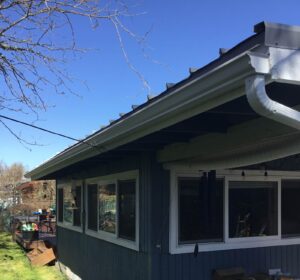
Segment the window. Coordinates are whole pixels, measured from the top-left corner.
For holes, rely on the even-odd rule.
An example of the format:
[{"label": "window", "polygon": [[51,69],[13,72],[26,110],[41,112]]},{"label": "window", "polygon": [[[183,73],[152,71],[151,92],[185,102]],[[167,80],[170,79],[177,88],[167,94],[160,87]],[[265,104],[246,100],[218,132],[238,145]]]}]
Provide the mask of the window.
[{"label": "window", "polygon": [[63,209],[62,211],[63,207],[63,188],[59,188],[58,191],[58,210],[59,208],[58,215],[58,222],[63,222]]},{"label": "window", "polygon": [[72,192],[72,188],[70,187],[65,187],[63,190],[63,221],[67,223],[73,224],[73,210],[75,206],[75,202],[74,199]]},{"label": "window", "polygon": [[[72,190],[75,191],[74,203],[75,205],[73,206],[75,206],[73,210],[73,222],[74,226],[81,226],[81,205],[82,201],[81,186],[74,186],[76,187]],[[74,192],[73,193],[74,195]]]},{"label": "window", "polygon": [[264,170],[246,170],[242,172],[238,170],[226,170],[218,172],[180,172],[171,169],[170,226],[170,253],[190,253],[194,251],[197,243],[199,251],[211,251],[271,246],[300,244],[300,172],[268,171],[266,176]]},{"label": "window", "polygon": [[277,208],[278,210],[277,201],[278,201],[277,194],[277,182],[246,181],[233,181],[229,183],[229,237],[232,238],[246,237],[265,236],[278,235],[278,217]]},{"label": "window", "polygon": [[82,189],[81,184],[68,183],[58,184],[58,225],[62,226],[74,228],[80,228],[82,224],[81,221],[82,196],[81,189]]},{"label": "window", "polygon": [[179,210],[179,243],[181,244],[188,243],[215,242],[223,240],[223,180],[219,179],[214,181],[213,183],[209,183],[206,177],[197,178],[179,177],[178,182]]},{"label": "window", "polygon": [[134,241],[135,240],[136,224],[136,184],[135,180],[128,180],[124,181],[118,181],[119,191],[119,237]]},{"label": "window", "polygon": [[106,231],[106,232],[115,233],[116,231],[116,185],[114,184],[104,184],[99,186],[99,230]]},{"label": "window", "polygon": [[291,237],[300,236],[300,202],[299,204],[300,198],[300,180],[283,180],[282,183],[282,214],[281,212],[282,218],[282,236],[286,238]]},{"label": "window", "polygon": [[137,213],[138,205],[137,195],[138,175],[138,171],[131,171],[129,172],[114,174],[99,178],[93,178],[88,180],[87,189],[87,234],[137,250],[138,248],[138,242],[137,227],[138,217]]},{"label": "window", "polygon": [[97,184],[91,184],[87,186],[88,192],[88,204],[87,202],[88,210],[88,229],[92,230],[97,231],[97,188],[98,188]]}]

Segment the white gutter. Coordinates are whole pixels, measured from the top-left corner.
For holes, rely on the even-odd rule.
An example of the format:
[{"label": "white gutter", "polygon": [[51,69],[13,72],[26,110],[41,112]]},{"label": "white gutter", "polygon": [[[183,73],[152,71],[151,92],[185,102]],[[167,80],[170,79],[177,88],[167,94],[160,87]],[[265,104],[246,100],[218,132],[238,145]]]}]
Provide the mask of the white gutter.
[{"label": "white gutter", "polygon": [[253,110],[258,114],[264,117],[266,117],[278,122],[294,128],[300,131],[300,112],[294,109],[275,101],[268,97],[265,87],[266,85],[265,79],[265,75],[257,74],[246,79],[246,93],[248,101]]}]

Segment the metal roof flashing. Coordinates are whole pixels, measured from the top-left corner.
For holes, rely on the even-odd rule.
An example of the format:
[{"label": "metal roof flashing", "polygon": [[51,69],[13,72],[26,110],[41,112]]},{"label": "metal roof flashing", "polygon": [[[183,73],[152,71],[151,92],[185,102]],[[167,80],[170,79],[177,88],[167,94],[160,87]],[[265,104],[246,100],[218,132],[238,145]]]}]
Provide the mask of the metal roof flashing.
[{"label": "metal roof flashing", "polygon": [[254,26],[254,32],[257,34],[264,33],[264,44],[267,46],[284,48],[291,49],[300,49],[300,26],[293,26],[284,24],[265,22],[260,22]]},{"label": "metal roof flashing", "polygon": [[[163,93],[150,99],[146,102],[112,122],[106,127],[98,131],[87,137],[84,141],[99,147],[95,150],[83,143],[77,143],[63,151],[49,160],[26,174],[27,177],[31,177],[35,179],[41,178],[54,172],[80,161],[110,150],[156,131],[209,109],[229,101],[245,94],[244,89],[244,82],[246,77],[253,74],[258,71],[264,73],[268,67],[268,58],[260,59],[259,63],[266,61],[261,64],[256,63],[256,58],[260,54],[251,55],[250,51],[260,46],[264,46],[264,42],[270,46],[274,46],[279,47],[278,42],[288,46],[291,42],[290,50],[297,45],[300,47],[300,27],[291,27],[284,25],[273,24],[262,22],[254,27],[256,34],[250,37],[229,50],[222,56],[196,71],[192,71],[191,75],[187,78],[167,88]],[[288,30],[288,35],[284,34],[283,30]]]}]

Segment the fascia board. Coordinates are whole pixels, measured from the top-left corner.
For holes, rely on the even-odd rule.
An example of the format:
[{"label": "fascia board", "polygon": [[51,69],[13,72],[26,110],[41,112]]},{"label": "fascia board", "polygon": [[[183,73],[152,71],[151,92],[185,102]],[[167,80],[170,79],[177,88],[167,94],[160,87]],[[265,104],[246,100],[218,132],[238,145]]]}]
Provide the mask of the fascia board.
[{"label": "fascia board", "polygon": [[253,54],[246,52],[204,74],[191,80],[180,87],[176,88],[170,94],[163,96],[154,102],[132,114],[128,117],[115,123],[115,124],[93,136],[84,140],[95,146],[99,147],[97,149],[81,143],[77,144],[56,156],[38,167],[27,173],[27,177],[37,179],[75,163],[110,150],[122,145],[186,119],[217,106],[244,95],[244,80],[248,76],[258,72],[266,75],[269,71],[268,67],[261,67],[261,65],[267,65],[268,57],[260,58],[264,63],[257,63]]}]

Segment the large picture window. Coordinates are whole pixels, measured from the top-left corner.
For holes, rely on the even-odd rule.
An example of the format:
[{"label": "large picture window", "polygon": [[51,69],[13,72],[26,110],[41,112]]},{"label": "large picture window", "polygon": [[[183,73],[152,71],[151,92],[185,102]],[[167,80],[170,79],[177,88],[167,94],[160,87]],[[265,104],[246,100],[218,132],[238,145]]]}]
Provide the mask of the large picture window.
[{"label": "large picture window", "polygon": [[109,175],[104,177],[88,179],[87,190],[87,205],[88,209],[87,214],[87,234],[137,250],[138,246],[137,224],[138,222],[138,202],[137,198],[138,184],[138,174],[135,170],[130,172]]},{"label": "large picture window", "polygon": [[250,170],[226,170],[218,172],[211,171],[180,172],[171,170],[170,223],[170,253],[190,253],[197,249],[201,251],[209,251],[259,247],[285,245],[300,244],[300,172]]},{"label": "large picture window", "polygon": [[58,224],[61,226],[69,227],[74,229],[81,228],[82,224],[81,218],[82,206],[82,188],[81,184],[77,184],[76,182],[70,182],[68,183],[58,184],[58,205],[57,203],[58,211]]}]

